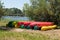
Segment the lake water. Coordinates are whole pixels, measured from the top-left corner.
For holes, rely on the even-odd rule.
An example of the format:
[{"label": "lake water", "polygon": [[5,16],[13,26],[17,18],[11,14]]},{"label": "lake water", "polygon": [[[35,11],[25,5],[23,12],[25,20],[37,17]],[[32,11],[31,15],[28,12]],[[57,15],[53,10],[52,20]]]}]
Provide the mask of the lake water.
[{"label": "lake water", "polygon": [[27,21],[30,19],[28,17],[24,17],[16,16],[3,16],[2,19],[7,20],[21,20],[24,21],[22,20]]}]

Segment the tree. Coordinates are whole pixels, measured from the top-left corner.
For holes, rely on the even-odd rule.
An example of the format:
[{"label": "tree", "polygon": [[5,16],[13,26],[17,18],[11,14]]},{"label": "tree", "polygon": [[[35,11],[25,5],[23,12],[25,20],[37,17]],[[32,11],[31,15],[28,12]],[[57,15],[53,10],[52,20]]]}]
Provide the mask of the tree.
[{"label": "tree", "polygon": [[28,5],[30,4],[25,3],[23,8],[23,12],[25,15],[26,16],[31,17],[29,18],[33,19],[33,14],[32,16],[33,12],[33,8],[30,6]]},{"label": "tree", "polygon": [[24,16],[24,15],[20,9],[16,8],[6,8],[5,11],[4,15],[11,16]]},{"label": "tree", "polygon": [[0,20],[1,18],[4,14],[3,4],[0,0]]},{"label": "tree", "polygon": [[[47,4],[45,0],[30,0],[31,3],[31,5],[29,5],[29,6],[28,5],[24,5],[25,8],[23,8],[28,10],[25,10],[25,14],[28,16],[32,19],[36,21],[46,21],[45,19],[47,19],[46,14],[47,14],[47,5],[46,4]],[[28,8],[25,7],[28,6]],[[48,20],[47,20],[48,21]]]},{"label": "tree", "polygon": [[[27,4],[29,5],[27,9],[25,4],[24,8],[25,6],[24,10],[26,12],[24,13],[32,19],[36,21],[48,21],[56,23],[54,24],[59,24],[60,26],[60,0],[30,0],[31,5]],[[28,10],[25,10],[26,9]]]},{"label": "tree", "polygon": [[[49,20],[51,20],[55,22],[56,24],[60,25],[60,0],[51,0],[49,1],[51,6],[51,10],[53,13],[52,18]],[[55,17],[53,17],[53,16],[54,16]],[[52,20],[52,19],[53,19],[54,20]]]}]

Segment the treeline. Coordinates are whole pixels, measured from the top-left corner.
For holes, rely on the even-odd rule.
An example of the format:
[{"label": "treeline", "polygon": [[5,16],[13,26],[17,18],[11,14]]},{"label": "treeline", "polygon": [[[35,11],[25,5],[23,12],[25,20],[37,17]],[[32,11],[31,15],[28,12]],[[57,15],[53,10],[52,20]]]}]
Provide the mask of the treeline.
[{"label": "treeline", "polygon": [[23,12],[19,9],[17,8],[5,8],[4,11],[5,9],[4,15],[7,16],[24,16]]},{"label": "treeline", "polygon": [[17,8],[4,8],[3,4],[0,0],[0,18],[3,16],[24,16],[23,12],[19,9]]},{"label": "treeline", "polygon": [[30,5],[27,3],[24,4],[23,11],[24,12],[26,16],[30,17],[32,20],[39,21],[48,21],[53,22],[58,25],[60,25],[60,0],[30,0],[31,5],[30,3]]}]

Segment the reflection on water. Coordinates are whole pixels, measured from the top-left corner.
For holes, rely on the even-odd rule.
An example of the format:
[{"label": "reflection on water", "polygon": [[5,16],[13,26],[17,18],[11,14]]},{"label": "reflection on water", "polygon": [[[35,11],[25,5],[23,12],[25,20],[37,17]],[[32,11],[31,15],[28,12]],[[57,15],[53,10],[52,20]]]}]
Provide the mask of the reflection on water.
[{"label": "reflection on water", "polygon": [[3,19],[7,20],[5,19],[13,20],[26,20],[26,21],[30,19],[28,17],[24,17],[16,16],[3,16],[2,19]]}]

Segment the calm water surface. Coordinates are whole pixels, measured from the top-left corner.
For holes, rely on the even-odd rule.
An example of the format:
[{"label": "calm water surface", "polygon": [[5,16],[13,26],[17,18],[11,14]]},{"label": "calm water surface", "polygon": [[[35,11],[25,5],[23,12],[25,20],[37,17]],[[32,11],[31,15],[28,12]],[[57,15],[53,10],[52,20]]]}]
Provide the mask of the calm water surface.
[{"label": "calm water surface", "polygon": [[30,19],[28,17],[24,17],[16,16],[3,16],[2,19],[7,20],[7,19],[10,20],[26,20],[26,21]]}]

